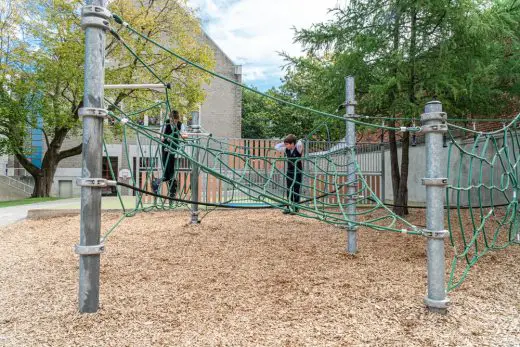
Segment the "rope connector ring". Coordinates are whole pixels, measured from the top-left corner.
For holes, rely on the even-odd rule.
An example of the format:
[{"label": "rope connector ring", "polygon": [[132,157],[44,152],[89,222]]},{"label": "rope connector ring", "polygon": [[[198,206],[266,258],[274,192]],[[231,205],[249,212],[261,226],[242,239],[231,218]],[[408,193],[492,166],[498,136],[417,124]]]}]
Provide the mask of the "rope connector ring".
[{"label": "rope connector ring", "polygon": [[421,131],[424,133],[435,132],[440,133],[444,133],[448,131],[448,125],[446,124],[431,124],[429,125],[424,125],[421,127]]},{"label": "rope connector ring", "polygon": [[446,298],[442,300],[439,300],[431,299],[427,297],[425,297],[424,300],[425,305],[428,307],[441,309],[445,309],[448,308],[450,302],[449,298]]},{"label": "rope connector ring", "polygon": [[429,186],[434,186],[445,187],[448,183],[448,179],[446,178],[422,178],[421,181],[422,181],[422,185]]},{"label": "rope connector ring", "polygon": [[78,110],[78,116],[82,118],[85,117],[97,117],[105,119],[108,115],[108,111],[106,109],[89,107],[83,107]]},{"label": "rope connector ring", "polygon": [[447,114],[448,113],[440,111],[442,112],[430,112],[421,114],[420,118],[422,125],[425,122],[433,120],[442,121],[446,121],[447,119]]},{"label": "rope connector ring", "polygon": [[82,187],[103,188],[110,186],[116,186],[118,182],[109,180],[102,178],[77,178],[76,181],[76,185]]},{"label": "rope connector ring", "polygon": [[97,255],[102,253],[105,251],[105,247],[104,243],[100,243],[99,245],[75,245],[74,248],[74,252],[79,255]]},{"label": "rope connector ring", "polygon": [[444,239],[449,232],[450,231],[446,230],[434,231],[426,229],[423,229],[422,231],[422,235],[429,238],[436,239]]},{"label": "rope connector ring", "polygon": [[105,30],[109,30],[109,19],[113,17],[110,11],[104,7],[93,5],[87,5],[82,8],[81,19],[81,26],[84,30],[89,27],[101,29]]}]

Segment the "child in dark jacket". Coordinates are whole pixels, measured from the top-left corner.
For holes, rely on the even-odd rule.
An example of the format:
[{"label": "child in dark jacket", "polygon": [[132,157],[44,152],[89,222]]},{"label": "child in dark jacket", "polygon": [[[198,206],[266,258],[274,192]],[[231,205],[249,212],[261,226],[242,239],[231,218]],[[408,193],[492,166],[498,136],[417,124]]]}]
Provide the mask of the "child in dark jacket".
[{"label": "child in dark jacket", "polygon": [[303,144],[301,140],[297,140],[295,135],[290,134],[285,138],[283,143],[279,143],[275,145],[275,149],[280,152],[284,152],[287,159],[286,181],[287,195],[288,199],[294,206],[293,211],[287,209],[282,212],[286,214],[298,212],[298,205],[300,201],[300,194],[303,172],[303,163],[301,159],[303,152]]},{"label": "child in dark jacket", "polygon": [[166,120],[163,132],[162,142],[163,143],[162,150],[163,176],[161,181],[169,182],[169,196],[173,198],[176,194],[177,188],[177,181],[175,178],[175,151],[179,147],[180,138],[186,138],[183,125],[180,120],[180,116],[177,110],[173,110],[170,115],[170,119]]}]

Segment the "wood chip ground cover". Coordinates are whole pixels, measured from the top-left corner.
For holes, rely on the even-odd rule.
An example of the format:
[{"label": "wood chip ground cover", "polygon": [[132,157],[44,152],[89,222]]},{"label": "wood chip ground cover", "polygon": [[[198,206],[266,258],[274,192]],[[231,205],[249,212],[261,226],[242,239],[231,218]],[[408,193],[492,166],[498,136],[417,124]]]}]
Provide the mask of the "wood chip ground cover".
[{"label": "wood chip ground cover", "polygon": [[[284,215],[277,211],[218,211],[208,215],[199,226],[187,225],[188,215],[185,211],[140,214],[125,220],[108,240],[106,253],[102,255],[100,309],[97,314],[79,314],[77,304],[78,260],[71,248],[79,240],[79,217],[63,217],[40,221],[25,221],[0,229],[0,346],[298,346],[473,346],[520,346],[520,267],[518,263],[520,248],[515,246],[483,257],[460,288],[450,294],[452,304],[448,315],[444,316],[429,313],[422,304],[426,288],[425,238],[421,237],[359,229],[359,255],[350,256],[345,253],[346,235],[341,229],[312,220]],[[114,224],[119,216],[115,214],[104,214],[103,230]],[[415,212],[410,219],[420,221],[425,217]],[[448,248],[446,266],[449,270],[451,255]]]}]

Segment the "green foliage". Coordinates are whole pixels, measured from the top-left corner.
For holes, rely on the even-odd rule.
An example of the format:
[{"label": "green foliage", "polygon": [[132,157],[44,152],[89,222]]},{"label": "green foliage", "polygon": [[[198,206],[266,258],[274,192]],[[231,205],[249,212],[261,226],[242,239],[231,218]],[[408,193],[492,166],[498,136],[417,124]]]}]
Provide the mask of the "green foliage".
[{"label": "green foliage", "polygon": [[[22,145],[27,125],[36,127],[36,114],[42,115],[44,122],[43,129],[49,140],[61,129],[78,130],[80,124],[76,113],[83,96],[84,31],[80,27],[79,12],[85,1],[45,0],[26,2],[10,0],[6,3],[1,19],[2,37],[0,55],[3,99],[0,120],[4,126],[0,130],[1,134],[20,139],[16,144],[4,139],[1,146],[4,151],[11,152]],[[141,29],[154,39],[166,40],[181,54],[203,65],[212,67],[214,63],[212,50],[200,40],[202,33],[198,23],[182,1],[152,1],[144,3],[127,0],[118,0],[110,2],[110,10],[127,17],[130,24]],[[152,65],[162,80],[173,84],[169,99],[183,112],[194,109],[203,101],[204,95],[202,85],[209,80],[205,74],[195,71],[165,54],[154,51],[152,45],[128,34],[124,30],[116,28],[125,42],[148,64]],[[113,36],[107,34],[107,58],[106,83],[158,83],[136,58],[129,53]],[[123,91],[118,93],[107,92],[107,96],[119,104],[125,100],[125,108],[130,109],[143,107],[161,96],[154,92]]]},{"label": "green foliage", "polygon": [[[520,4],[514,0],[493,1],[481,0],[465,0],[453,2],[434,0],[417,2],[410,0],[353,0],[345,7],[338,7],[332,11],[333,20],[296,31],[295,39],[306,47],[306,54],[302,57],[286,57],[289,63],[283,85],[275,93],[283,95],[300,104],[329,112],[335,112],[338,105],[344,102],[344,76],[352,75],[356,77],[356,92],[358,100],[358,114],[369,115],[419,117],[425,103],[434,99],[441,100],[450,117],[466,117],[470,115],[501,116],[505,113],[511,113],[519,106],[518,97],[520,90],[520,30]],[[271,106],[261,111],[257,108],[256,113],[265,113],[262,119],[279,119]],[[336,124],[332,129],[334,138],[339,138],[343,135],[340,124]],[[306,123],[316,125],[321,121],[310,115]],[[283,117],[287,121],[278,123],[281,128],[291,125],[290,117]]]},{"label": "green foliage", "polygon": [[[243,94],[242,121],[242,137],[247,138],[281,138],[291,133],[299,137],[305,136],[312,128],[314,121],[306,112],[299,110],[287,105],[282,105],[275,101],[264,97],[256,93],[245,90]],[[266,92],[269,95],[288,101],[294,101],[291,96],[282,90],[273,89]]]},{"label": "green foliage", "polygon": [[[295,40],[304,46],[306,53],[303,57],[286,57],[289,63],[284,83],[277,92],[300,104],[332,113],[339,104],[344,103],[345,76],[351,75],[356,77],[357,113],[366,116],[376,116],[418,118],[426,103],[434,99],[441,100],[445,111],[452,117],[466,118],[471,115],[501,116],[519,106],[520,76],[520,5],[517,0],[463,0],[455,1],[433,0],[350,0],[345,6],[334,9],[332,20],[296,32]],[[402,159],[399,166],[395,132],[390,131],[391,170],[394,193],[394,204],[405,206],[407,202],[408,156],[409,135],[405,132],[402,137]],[[329,136],[336,140],[342,138],[344,126],[338,121],[331,125],[315,133],[318,137]],[[292,125],[291,112],[274,126],[273,132]],[[317,124],[315,117],[308,117],[306,124]],[[280,119],[279,114],[268,112],[273,120]],[[401,215],[407,211],[395,211]]]},{"label": "green foliage", "polygon": [[275,113],[275,106],[268,99],[248,90],[243,90],[242,121],[242,138],[269,138],[273,137],[273,120]]},{"label": "green foliage", "polygon": [[377,114],[415,116],[419,115],[424,104],[434,98],[442,100],[446,110],[453,115],[465,116],[469,114],[498,115],[508,111],[510,104],[518,94],[519,82],[519,33],[520,11],[516,1],[482,1],[466,0],[454,2],[438,1],[358,1],[353,1],[345,8],[334,9],[334,20],[296,32],[296,40],[304,44],[307,50],[307,57],[292,60],[293,74],[308,76],[306,84],[316,86],[312,94],[306,93],[304,97],[319,100],[333,100],[342,94],[344,83],[338,79],[348,74],[356,76],[357,89],[361,97],[359,101],[360,112],[367,115]]},{"label": "green foliage", "polygon": [[[205,97],[202,85],[210,81],[208,75],[184,63],[161,50],[157,50],[154,45],[130,33],[122,27],[114,23],[114,28],[124,41],[142,61],[151,67],[159,79],[153,76],[151,72],[122,45],[115,39],[109,38],[107,53],[107,62],[106,77],[107,83],[120,84],[145,83],[171,83],[172,88],[169,92],[169,99],[172,105],[183,114],[196,110]],[[141,2],[129,0],[115,0],[110,3],[110,9],[126,20],[132,26],[152,39],[165,44],[179,54],[194,62],[211,69],[215,66],[212,48],[202,42],[203,33],[197,20],[187,7],[185,1],[181,0],[173,1],[146,1],[144,8]],[[157,100],[164,100],[163,96],[156,92],[146,91],[110,91],[106,95],[118,105],[124,99],[124,108],[128,111],[136,110],[148,106]]]},{"label": "green foliage", "polygon": [[[60,150],[64,140],[71,135],[80,135],[81,129],[77,113],[82,104],[83,92],[84,32],[80,25],[80,13],[84,0],[40,0],[36,1],[8,0],[0,3],[0,153],[15,154],[24,167],[35,177],[42,175],[53,175],[57,164],[61,159],[81,153],[81,144],[69,150]],[[167,55],[154,49],[152,44],[132,35],[112,21],[111,25],[124,41],[143,62],[132,55],[116,37],[107,32],[106,66],[106,84],[160,83],[145,67],[143,63],[151,65],[160,80],[173,85],[168,96],[176,108],[185,113],[198,108],[204,97],[203,84],[209,81],[206,75]],[[214,64],[213,51],[204,42],[199,24],[183,0],[136,1],[130,0],[115,0],[110,2],[110,10],[123,16],[128,23],[144,32],[152,38],[175,48],[178,53],[202,65],[212,68]],[[106,96],[127,111],[145,107],[165,96],[151,91],[124,90],[117,92],[107,92]],[[27,134],[29,129],[38,127],[37,116],[42,117],[47,150],[43,159],[43,172],[25,159],[27,144]]]}]

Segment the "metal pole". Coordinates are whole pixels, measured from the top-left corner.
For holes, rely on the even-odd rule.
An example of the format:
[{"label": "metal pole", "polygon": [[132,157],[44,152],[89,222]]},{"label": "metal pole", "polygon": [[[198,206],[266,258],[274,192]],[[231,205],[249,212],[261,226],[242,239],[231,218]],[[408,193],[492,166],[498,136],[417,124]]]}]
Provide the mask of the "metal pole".
[{"label": "metal pole", "polygon": [[[356,132],[355,125],[353,122],[346,121],[346,145],[348,149],[347,180],[349,183],[347,189],[347,216],[351,222],[355,222],[356,218],[356,200],[355,195],[357,190],[357,186],[355,162]],[[354,77],[350,76],[345,78],[346,84],[346,113],[345,118],[348,119],[356,117],[355,112],[355,107],[356,103],[355,98],[355,90]],[[348,223],[347,227],[348,237],[348,243],[347,252],[354,255],[357,251],[357,227],[352,223]]]},{"label": "metal pole", "polygon": [[[137,187],[141,188],[140,183],[141,185],[140,168],[140,148],[139,133],[137,133],[136,140],[135,148],[136,152],[135,159],[135,182]],[[139,196],[141,193],[136,192],[135,201],[135,209],[139,208]]]},{"label": "metal pole", "polygon": [[[310,197],[310,179],[311,175],[310,170],[311,161],[309,160],[305,160],[303,164],[304,164],[303,169],[304,174],[303,181],[304,183],[303,192],[305,199],[311,198]],[[303,155],[304,159],[309,157],[309,150],[310,144],[309,146],[310,139],[306,139],[304,142],[304,150]],[[306,205],[310,205],[310,202],[307,202]]]},{"label": "metal pole", "polygon": [[163,91],[170,88],[169,84],[163,85],[165,84],[115,84],[111,85],[104,85],[104,89],[149,89],[159,91]]},{"label": "metal pole", "polygon": [[[386,180],[385,173],[386,175],[385,166],[385,152],[384,133],[384,129],[382,129],[382,133],[380,146],[381,156],[381,200],[384,204],[386,197],[386,191],[385,193],[386,187]],[[385,125],[384,120],[382,123],[383,127]]]},{"label": "metal pole", "polygon": [[[193,146],[193,153],[192,153],[194,160],[192,163],[191,182],[191,187],[192,201],[197,202],[199,201],[199,166],[198,162],[199,158],[199,149],[197,146]],[[200,120],[198,111],[194,111],[192,114],[192,132],[196,134],[200,133]],[[198,218],[199,212],[197,203],[193,203],[192,206],[190,224],[196,224],[200,223]],[[195,143],[198,145],[200,144],[200,140],[201,139],[197,138]]]},{"label": "metal pole", "polygon": [[[516,233],[515,243],[520,243],[520,211],[517,210],[513,226],[513,229]],[[513,188],[513,196],[512,200],[515,201],[520,202],[520,189],[518,188]]]},{"label": "metal pole", "polygon": [[82,10],[81,26],[85,31],[84,95],[83,99],[84,107],[78,112],[83,119],[82,166],[82,178],[76,180],[81,187],[80,238],[80,243],[76,248],[76,253],[80,254],[79,267],[79,310],[83,313],[98,311],[99,299],[100,256],[104,248],[100,241],[101,207],[102,167],[102,150],[103,120],[107,113],[104,107],[104,73],[105,35],[109,22],[110,14],[106,9],[106,0],[87,0],[86,5]]},{"label": "metal pole", "polygon": [[425,105],[425,113],[421,116],[422,130],[425,134],[426,164],[426,177],[422,180],[426,188],[426,223],[427,229],[422,232],[428,238],[427,243],[428,293],[424,301],[430,311],[443,314],[447,313],[447,307],[449,300],[446,295],[445,284],[445,258],[444,239],[448,232],[444,228],[444,210],[445,188],[447,181],[443,174],[446,164],[443,160],[443,133],[447,132],[446,116],[442,111],[442,103],[437,101],[432,101]]}]

